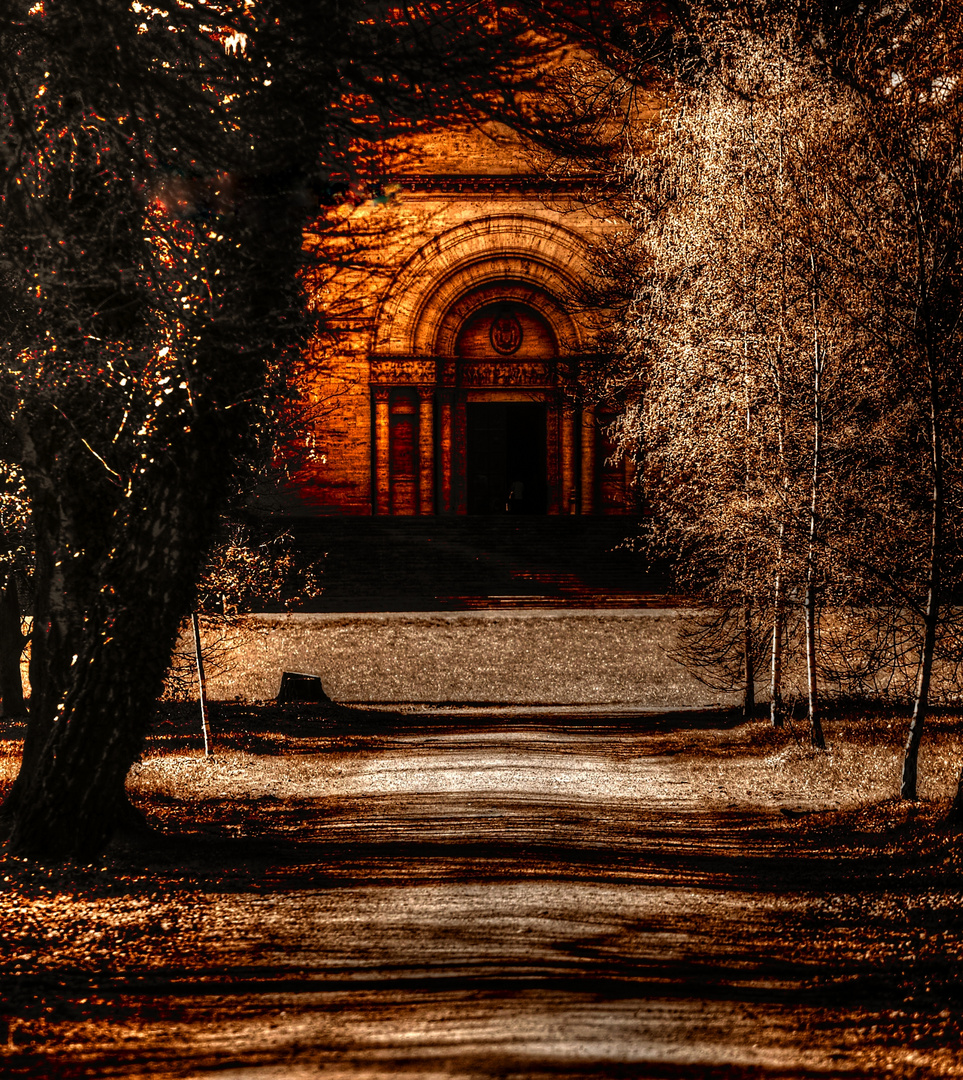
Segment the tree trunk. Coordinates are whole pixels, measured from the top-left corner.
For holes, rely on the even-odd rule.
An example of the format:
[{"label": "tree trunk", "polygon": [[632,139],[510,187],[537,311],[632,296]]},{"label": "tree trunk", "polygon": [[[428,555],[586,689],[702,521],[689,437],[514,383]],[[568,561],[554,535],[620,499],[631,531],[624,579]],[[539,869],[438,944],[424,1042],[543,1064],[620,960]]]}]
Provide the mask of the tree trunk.
[{"label": "tree trunk", "polygon": [[3,716],[12,717],[23,716],[26,712],[20,663],[26,641],[21,630],[21,613],[15,575],[11,572],[8,577],[6,586],[0,598],[0,708]]},{"label": "tree trunk", "polygon": [[940,566],[943,539],[944,479],[939,392],[934,368],[931,359],[928,365],[930,466],[932,471],[927,601],[924,617],[924,628],[913,711],[905,746],[900,797],[912,801],[917,798],[918,758],[929,701],[929,695],[940,610],[941,575]]},{"label": "tree trunk", "polygon": [[814,584],[810,581],[806,587],[804,604],[807,672],[807,692],[810,729],[810,738],[812,745],[823,750],[827,748],[818,709],[818,682],[816,664],[816,592]]},{"label": "tree trunk", "polygon": [[192,632],[195,654],[195,659],[201,724],[205,757],[211,757],[211,742],[209,734],[206,687],[206,683],[201,635],[198,615],[196,611],[191,614]]},{"label": "tree trunk", "polygon": [[[65,547],[65,514],[49,485],[42,484],[32,492],[32,522],[35,541],[35,563],[32,584],[33,623],[29,672],[31,690],[28,723],[24,737],[20,769],[2,805],[2,816],[8,820],[20,810],[29,780],[39,766],[42,755],[53,730],[70,671],[71,647],[77,648],[82,630],[82,619],[73,618],[67,599],[69,591],[65,579],[64,561],[59,554]],[[25,436],[28,445],[26,456],[32,468],[38,465],[35,443]]]},{"label": "tree trunk", "polygon": [[[778,536],[776,570],[773,588],[773,607],[770,676],[770,721],[774,728],[782,727],[784,722],[782,695],[782,684],[785,642],[785,584],[784,567],[786,555],[786,538],[790,483],[786,471],[785,434],[785,410],[783,388],[783,344],[784,332],[781,327],[777,349],[774,376],[777,404],[779,472],[782,478],[782,498]],[[783,282],[782,296],[785,303],[785,283]]]},{"label": "tree trunk", "polygon": [[[770,675],[770,723],[775,728],[781,728],[784,723],[782,691],[785,627],[785,591],[784,572],[789,484],[786,465],[786,422],[784,392],[784,351],[785,347],[788,299],[787,276],[787,246],[785,236],[780,234],[778,244],[780,273],[778,281],[780,314],[778,335],[775,352],[774,382],[776,393],[779,473],[782,479],[783,504],[780,509],[776,572],[773,591],[773,616]],[[785,130],[783,111],[783,100],[780,96],[778,104],[778,201],[781,206],[784,198]]]},{"label": "tree trunk", "polygon": [[[743,543],[743,584],[744,590],[743,617],[743,679],[744,689],[743,716],[748,720],[753,718],[755,711],[755,668],[754,664],[752,619],[753,615],[753,597],[750,587],[750,551],[748,537]],[[743,379],[745,426],[744,463],[744,490],[746,519],[744,529],[749,530],[752,508],[750,462],[750,442],[753,418],[751,405],[750,366],[750,351],[748,337],[743,338]]]},{"label": "tree trunk", "polygon": [[744,604],[744,635],[743,646],[744,668],[744,691],[743,714],[746,719],[752,719],[755,711],[755,699],[753,649],[752,618],[753,603],[751,597],[747,597]]},{"label": "tree trunk", "polygon": [[44,860],[91,859],[118,829],[130,823],[130,806],[125,794],[126,774],[140,752],[184,611],[188,609],[198,566],[207,537],[211,535],[224,486],[224,455],[216,450],[217,425],[197,420],[193,426],[193,445],[175,469],[167,461],[164,481],[152,476],[144,482],[150,499],[145,506],[143,496],[118,524],[106,577],[114,586],[88,620],[89,629],[69,670],[73,679],[57,709],[45,744],[22,765],[9,845],[12,854]]},{"label": "tree trunk", "polygon": [[275,389],[273,373],[285,354],[303,345],[298,270],[302,257],[304,209],[291,176],[303,175],[293,170],[282,178],[270,173],[250,179],[240,213],[218,224],[222,235],[204,267],[210,284],[217,272],[218,296],[179,312],[178,346],[188,376],[169,404],[156,404],[147,451],[132,461],[122,483],[93,466],[70,426],[56,432],[48,422],[17,433],[37,529],[31,712],[20,772],[5,810],[12,825],[7,849],[14,855],[46,861],[89,860],[136,817],[124,790],[127,772],[140,753],[182,618],[190,611],[198,573],[225,502],[242,470],[252,462],[269,421],[264,408]]},{"label": "tree trunk", "polygon": [[900,796],[903,800],[917,800],[918,758],[928,706],[929,690],[934,656],[939,606],[935,589],[930,588],[927,607],[924,619],[924,635],[914,700],[914,706],[904,751]]},{"label": "tree trunk", "polygon": [[822,399],[822,377],[825,356],[821,338],[819,319],[819,290],[817,270],[814,257],[811,252],[813,336],[813,440],[809,526],[809,540],[806,559],[806,583],[804,604],[807,672],[807,694],[811,744],[824,751],[826,745],[818,710],[818,686],[816,644],[817,610],[816,554],[821,493],[823,424]]},{"label": "tree trunk", "polygon": [[[770,720],[773,728],[783,727],[783,713],[781,691],[783,658],[784,652],[784,609],[785,603],[783,577],[781,569],[776,572],[773,594],[773,615],[770,675]],[[780,565],[782,560],[782,550],[785,526],[781,524],[780,529],[779,553]]]}]

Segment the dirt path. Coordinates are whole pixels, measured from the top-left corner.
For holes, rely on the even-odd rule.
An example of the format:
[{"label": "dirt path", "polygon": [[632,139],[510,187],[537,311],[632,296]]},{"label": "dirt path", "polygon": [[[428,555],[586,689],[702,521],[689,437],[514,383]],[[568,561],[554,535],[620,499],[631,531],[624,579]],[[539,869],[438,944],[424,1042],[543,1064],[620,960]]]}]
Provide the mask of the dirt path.
[{"label": "dirt path", "polygon": [[848,846],[790,809],[711,780],[717,723],[698,716],[557,716],[417,716],[316,730],[282,720],[275,731],[247,728],[212,766],[188,754],[173,735],[141,766],[136,782],[155,823],[194,821],[186,839],[152,852],[146,866],[116,861],[69,881],[9,867],[3,910],[5,953],[1,981],[11,1018],[0,1067],[3,1076],[245,1077],[431,1078],[963,1076],[958,997],[951,990],[961,954],[953,886],[914,904],[916,861],[870,846]]}]

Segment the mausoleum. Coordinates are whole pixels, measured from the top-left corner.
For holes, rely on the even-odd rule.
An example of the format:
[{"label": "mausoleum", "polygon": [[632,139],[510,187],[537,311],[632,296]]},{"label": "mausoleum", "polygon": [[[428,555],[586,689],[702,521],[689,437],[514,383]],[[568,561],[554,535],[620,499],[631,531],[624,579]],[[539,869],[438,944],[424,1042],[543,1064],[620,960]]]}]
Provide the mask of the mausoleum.
[{"label": "mausoleum", "polygon": [[579,202],[576,192],[544,179],[504,131],[445,131],[408,147],[385,194],[352,207],[345,220],[356,219],[369,237],[364,264],[325,285],[321,302],[339,315],[334,349],[329,338],[317,342],[306,391],[311,406],[305,456],[292,489],[301,511],[317,515],[614,515],[635,510],[630,462],[615,459],[605,432],[613,411],[594,407],[579,394],[579,375],[590,345],[590,330],[578,311],[578,284],[587,270],[588,240],[603,224]]}]

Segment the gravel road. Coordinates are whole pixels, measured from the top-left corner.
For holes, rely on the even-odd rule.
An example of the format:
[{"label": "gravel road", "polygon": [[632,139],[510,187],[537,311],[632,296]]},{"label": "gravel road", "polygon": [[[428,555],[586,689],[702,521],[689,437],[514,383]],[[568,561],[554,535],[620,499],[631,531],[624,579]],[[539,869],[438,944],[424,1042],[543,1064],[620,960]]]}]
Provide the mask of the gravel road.
[{"label": "gravel road", "polygon": [[[777,806],[734,796],[706,779],[718,748],[721,717],[548,711],[492,717],[472,711],[396,717],[376,732],[311,738],[303,723],[266,757],[256,730],[209,765],[173,752],[147,758],[134,780],[155,820],[197,823],[168,855],[155,856],[121,894],[86,901],[112,929],[103,943],[100,967],[86,968],[44,945],[22,966],[20,1018],[0,1063],[4,1075],[340,1079],[963,1076],[958,1014],[933,999],[909,1007],[905,949],[917,949],[917,981],[953,956],[919,958],[918,943],[907,945],[905,913],[869,918],[857,897],[897,888],[876,854],[843,849]],[[30,979],[44,987],[47,1020],[30,1009]],[[193,770],[189,796],[169,778]]]}]

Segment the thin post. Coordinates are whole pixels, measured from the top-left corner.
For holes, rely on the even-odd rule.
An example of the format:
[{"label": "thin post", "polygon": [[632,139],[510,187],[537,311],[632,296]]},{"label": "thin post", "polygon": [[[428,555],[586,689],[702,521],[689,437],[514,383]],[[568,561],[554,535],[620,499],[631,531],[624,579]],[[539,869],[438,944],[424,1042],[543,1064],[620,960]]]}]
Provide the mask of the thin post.
[{"label": "thin post", "polygon": [[205,757],[210,757],[211,753],[208,718],[206,704],[206,685],[203,662],[198,616],[196,612],[192,614],[192,624],[194,639],[201,719],[202,732],[203,736]]}]

